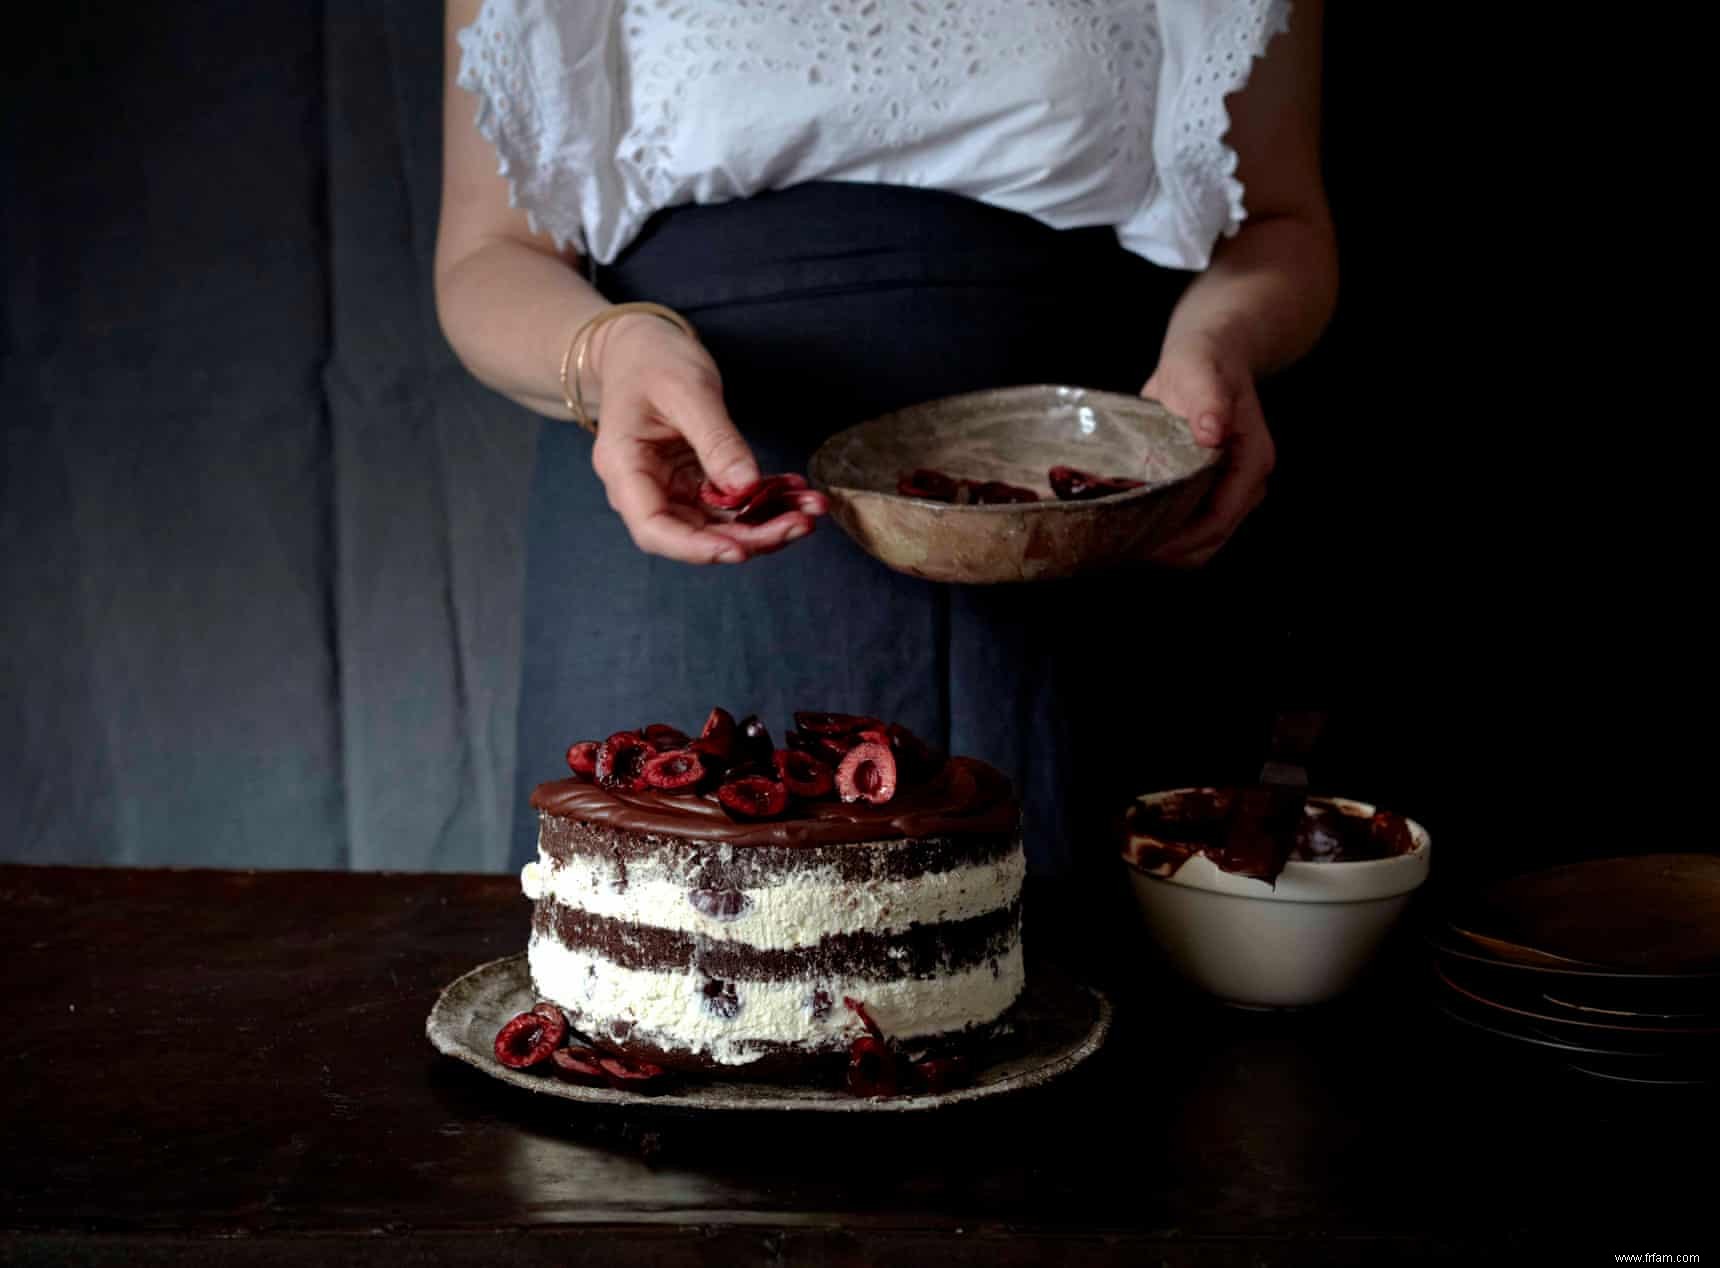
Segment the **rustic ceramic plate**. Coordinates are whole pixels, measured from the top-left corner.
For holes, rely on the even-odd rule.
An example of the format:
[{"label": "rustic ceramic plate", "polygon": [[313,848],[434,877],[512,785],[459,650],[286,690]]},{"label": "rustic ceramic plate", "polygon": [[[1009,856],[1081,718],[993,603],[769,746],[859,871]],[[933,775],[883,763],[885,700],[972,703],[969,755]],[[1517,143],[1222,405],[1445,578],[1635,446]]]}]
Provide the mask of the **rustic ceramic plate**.
[{"label": "rustic ceramic plate", "polygon": [[1692,991],[1713,992],[1720,990],[1720,969],[1713,969],[1667,972],[1645,972],[1593,967],[1576,962],[1535,961],[1501,958],[1485,953],[1474,943],[1458,944],[1443,930],[1436,930],[1423,936],[1425,944],[1437,956],[1477,965],[1502,974],[1514,974],[1525,980],[1540,980],[1544,982],[1616,984],[1620,993],[1662,986],[1670,988],[1689,987]]},{"label": "rustic ceramic plate", "polygon": [[1449,926],[1448,931],[1453,937],[1471,945],[1479,951],[1497,959],[1544,967],[1602,969],[1606,966],[1560,956],[1454,926]]},{"label": "rustic ceramic plate", "polygon": [[1606,1020],[1564,1014],[1547,1007],[1539,1009],[1526,1006],[1521,1002],[1476,988],[1445,968],[1435,967],[1436,976],[1445,991],[1475,1007],[1481,1015],[1492,1015],[1499,1025],[1525,1027],[1553,1038],[1577,1043],[1598,1042],[1715,1048],[1720,1036],[1720,1020],[1686,1019],[1663,1021],[1616,1017]]},{"label": "rustic ceramic plate", "polygon": [[1576,966],[1644,974],[1720,974],[1720,854],[1670,853],[1597,859],[1538,870],[1495,883],[1474,897],[1452,925],[1473,940],[1478,936],[1501,940],[1545,957],[1579,962]]},{"label": "rustic ceramic plate", "polygon": [[834,1088],[742,1080],[689,1080],[668,1092],[652,1095],[560,1082],[553,1075],[507,1069],[493,1058],[493,1038],[503,1023],[535,1003],[524,953],[480,965],[445,987],[426,1021],[426,1035],[439,1051],[516,1087],[547,1096],[602,1105],[714,1111],[803,1111],[837,1113],[916,1112],[1040,1087],[1073,1069],[1099,1049],[1111,1025],[1111,1006],[1104,996],[1058,973],[1032,970],[1013,1018],[1012,1033],[996,1040],[992,1061],[978,1069],[970,1086],[944,1093],[863,1100]]},{"label": "rustic ceramic plate", "polygon": [[1700,1023],[1710,1020],[1720,1021],[1720,1005],[1715,1009],[1685,1008],[1681,1010],[1605,1007],[1571,998],[1568,993],[1542,991],[1539,997],[1548,1006],[1580,1019],[1611,1020],[1632,1024],[1669,1025]]},{"label": "rustic ceramic plate", "polygon": [[1548,1006],[1576,1021],[1588,1019],[1580,1009],[1613,1016],[1622,1023],[1685,1020],[1704,1021],[1720,1017],[1720,974],[1645,974],[1492,958],[1473,944],[1452,940],[1446,931],[1438,931],[1426,937],[1433,963],[1444,972],[1461,979],[1469,988],[1492,999],[1509,1000],[1538,1012]]},{"label": "rustic ceramic plate", "polygon": [[1557,1041],[1550,1038],[1503,1028],[1473,1015],[1461,1005],[1441,1003],[1437,1010],[1452,1022],[1512,1047],[1526,1048],[1554,1055],[1579,1072],[1622,1081],[1674,1085],[1704,1086],[1713,1084],[1715,1069],[1712,1058],[1704,1054],[1694,1060],[1655,1053],[1643,1053]]},{"label": "rustic ceramic plate", "polygon": [[[1186,422],[1157,403],[1137,397],[1056,385],[1034,385],[976,392],[923,403],[844,430],[823,443],[809,463],[809,478],[830,497],[832,518],[868,553],[896,570],[934,581],[978,584],[1049,580],[1141,562],[1152,548],[1172,535],[1195,514],[1218,472],[1219,451],[1196,445]],[[1036,490],[1043,500],[1035,503],[962,506],[897,494],[901,474],[924,466],[976,481],[998,480]],[[1145,481],[1145,488],[1086,502],[1058,502],[1051,492],[1046,472],[1057,465]]]}]

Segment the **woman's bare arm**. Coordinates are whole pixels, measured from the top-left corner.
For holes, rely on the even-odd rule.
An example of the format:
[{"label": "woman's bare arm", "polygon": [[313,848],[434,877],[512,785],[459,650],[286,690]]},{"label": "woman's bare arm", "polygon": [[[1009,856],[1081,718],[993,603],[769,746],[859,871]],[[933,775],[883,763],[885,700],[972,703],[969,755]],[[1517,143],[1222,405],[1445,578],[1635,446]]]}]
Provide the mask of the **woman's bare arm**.
[{"label": "woman's bare arm", "polygon": [[1238,157],[1237,175],[1243,184],[1247,217],[1236,236],[1218,242],[1210,267],[1194,279],[1174,310],[1154,374],[1142,391],[1190,420],[1200,444],[1226,447],[1226,469],[1202,517],[1154,554],[1160,562],[1191,567],[1208,561],[1263,498],[1276,455],[1255,388],[1255,380],[1306,355],[1329,323],[1336,301],[1338,270],[1335,236],[1320,169],[1321,6],[1319,0],[1299,0],[1289,30],[1272,42],[1242,91],[1227,99],[1231,125],[1226,137]]},{"label": "woman's bare arm", "polygon": [[1238,157],[1237,176],[1244,186],[1247,217],[1235,237],[1219,241],[1210,267],[1195,279],[1176,308],[1167,336],[1167,344],[1192,337],[1215,339],[1240,352],[1253,375],[1268,375],[1307,354],[1330,320],[1336,300],[1338,269],[1336,242],[1320,169],[1321,17],[1319,0],[1299,0],[1290,29],[1273,42],[1241,92],[1228,99],[1230,128],[1226,138]]},{"label": "woman's bare arm", "polygon": [[[719,524],[700,504],[696,490],[706,477],[727,490],[750,486],[760,477],[755,459],[725,410],[718,369],[703,346],[654,316],[630,314],[606,323],[592,336],[583,384],[587,401],[602,404],[592,465],[639,549],[689,563],[736,562],[774,550],[807,534],[826,507],[822,493],[799,495],[797,508],[761,525]],[[609,305],[579,274],[577,255],[532,232],[525,211],[511,207],[495,152],[475,127],[476,101],[456,83],[461,54],[454,35],[474,21],[482,0],[447,0],[445,40],[444,175],[435,261],[436,308],[443,331],[460,360],[481,382],[541,415],[571,423],[560,385],[561,360],[580,325]]]},{"label": "woman's bare arm", "polygon": [[461,56],[454,33],[474,22],[482,0],[448,0],[445,37],[444,156],[441,211],[435,254],[435,286],[438,316],[446,337],[463,363],[480,381],[542,415],[567,419],[558,375],[560,357],[580,325],[607,305],[605,299],[578,274],[578,256],[571,248],[559,253],[548,235],[532,233],[525,211],[510,207],[506,179],[499,173],[496,153],[475,127],[476,100],[455,83]]}]

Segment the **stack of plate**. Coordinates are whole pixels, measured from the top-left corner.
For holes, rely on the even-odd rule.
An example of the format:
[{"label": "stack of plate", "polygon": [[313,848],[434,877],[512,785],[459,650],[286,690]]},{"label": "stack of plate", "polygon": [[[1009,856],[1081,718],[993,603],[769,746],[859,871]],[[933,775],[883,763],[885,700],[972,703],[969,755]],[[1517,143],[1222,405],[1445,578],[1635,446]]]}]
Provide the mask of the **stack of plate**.
[{"label": "stack of plate", "polygon": [[1543,1053],[1587,1074],[1606,1079],[1659,1084],[1707,1084],[1720,1075],[1720,854],[1663,854],[1595,860],[1534,872],[1496,883],[1461,904],[1431,935],[1437,1000],[1443,1012],[1461,1026]]}]

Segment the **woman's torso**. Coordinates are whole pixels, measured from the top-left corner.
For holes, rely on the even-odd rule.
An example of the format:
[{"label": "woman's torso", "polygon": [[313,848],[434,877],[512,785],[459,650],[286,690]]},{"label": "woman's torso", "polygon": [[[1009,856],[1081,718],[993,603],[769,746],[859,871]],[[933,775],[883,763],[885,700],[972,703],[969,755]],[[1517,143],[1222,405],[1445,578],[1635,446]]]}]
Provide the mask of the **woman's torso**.
[{"label": "woman's torso", "polygon": [[1152,193],[1151,133],[1160,57],[1156,4],[1139,0],[1060,0],[1032,5],[981,0],[958,4],[870,3],[756,6],[722,2],[665,7],[627,0],[620,16],[620,58],[630,69],[630,118],[618,146],[647,200],[656,206],[720,202],[811,180],[908,185],[962,194],[1064,225],[1119,224]]},{"label": "woman's torso", "polygon": [[713,204],[819,180],[932,188],[1023,213],[1056,228],[1108,226],[1132,253],[1171,267],[1202,268],[1217,237],[1242,218],[1242,191],[1233,178],[1223,97],[1245,83],[1251,63],[1288,19],[1284,0],[588,0],[488,0],[475,26],[462,33],[461,85],[479,97],[479,125],[497,146],[516,198],[547,231],[605,262],[615,259],[655,211],[686,204]]},{"label": "woman's torso", "polygon": [[[1142,769],[1160,770],[1207,720],[1219,718],[1214,685],[1197,675],[1138,672],[1139,665],[1193,664],[1182,643],[1216,646],[1196,604],[1163,628],[1118,618],[1117,593],[1107,585],[945,588],[885,570],[829,524],[795,547],[736,569],[693,569],[635,551],[590,468],[590,440],[570,423],[543,423],[530,504],[516,851],[529,858],[535,821],[524,800],[536,782],[554,776],[568,743],[654,720],[692,727],[716,704],[778,720],[801,708],[887,715],[948,750],[980,757],[1010,774],[1024,796],[1029,855],[1036,870],[1065,869]],[[1151,371],[1167,317],[1188,277],[1129,254],[1104,229],[1062,230],[958,196],[898,187],[816,182],[746,200],[663,211],[596,281],[611,299],[658,298],[689,315],[722,369],[726,403],[766,470],[803,470],[813,449],[836,429],[911,402],[982,387],[1048,380],[1134,393]],[[1201,697],[1192,712],[1173,707],[1182,683]]]}]

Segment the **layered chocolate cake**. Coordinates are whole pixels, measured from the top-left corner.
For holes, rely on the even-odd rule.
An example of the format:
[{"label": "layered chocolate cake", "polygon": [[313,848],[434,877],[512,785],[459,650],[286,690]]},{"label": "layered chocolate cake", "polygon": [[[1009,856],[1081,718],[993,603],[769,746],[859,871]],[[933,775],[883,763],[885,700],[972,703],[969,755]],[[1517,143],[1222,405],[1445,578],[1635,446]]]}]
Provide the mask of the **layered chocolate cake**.
[{"label": "layered chocolate cake", "polygon": [[1024,870],[1019,808],[1008,779],[980,761],[937,755],[901,728],[849,715],[800,714],[783,750],[754,718],[739,724],[717,709],[696,740],[668,727],[643,728],[569,750],[573,777],[540,785],[531,797],[540,817],[539,857],[522,872],[523,889],[535,903],[528,959],[534,985],[596,1049],[671,1069],[779,1073],[854,1052],[869,1032],[911,1058],[959,1049],[991,1033],[1022,991],[1021,892]]}]

